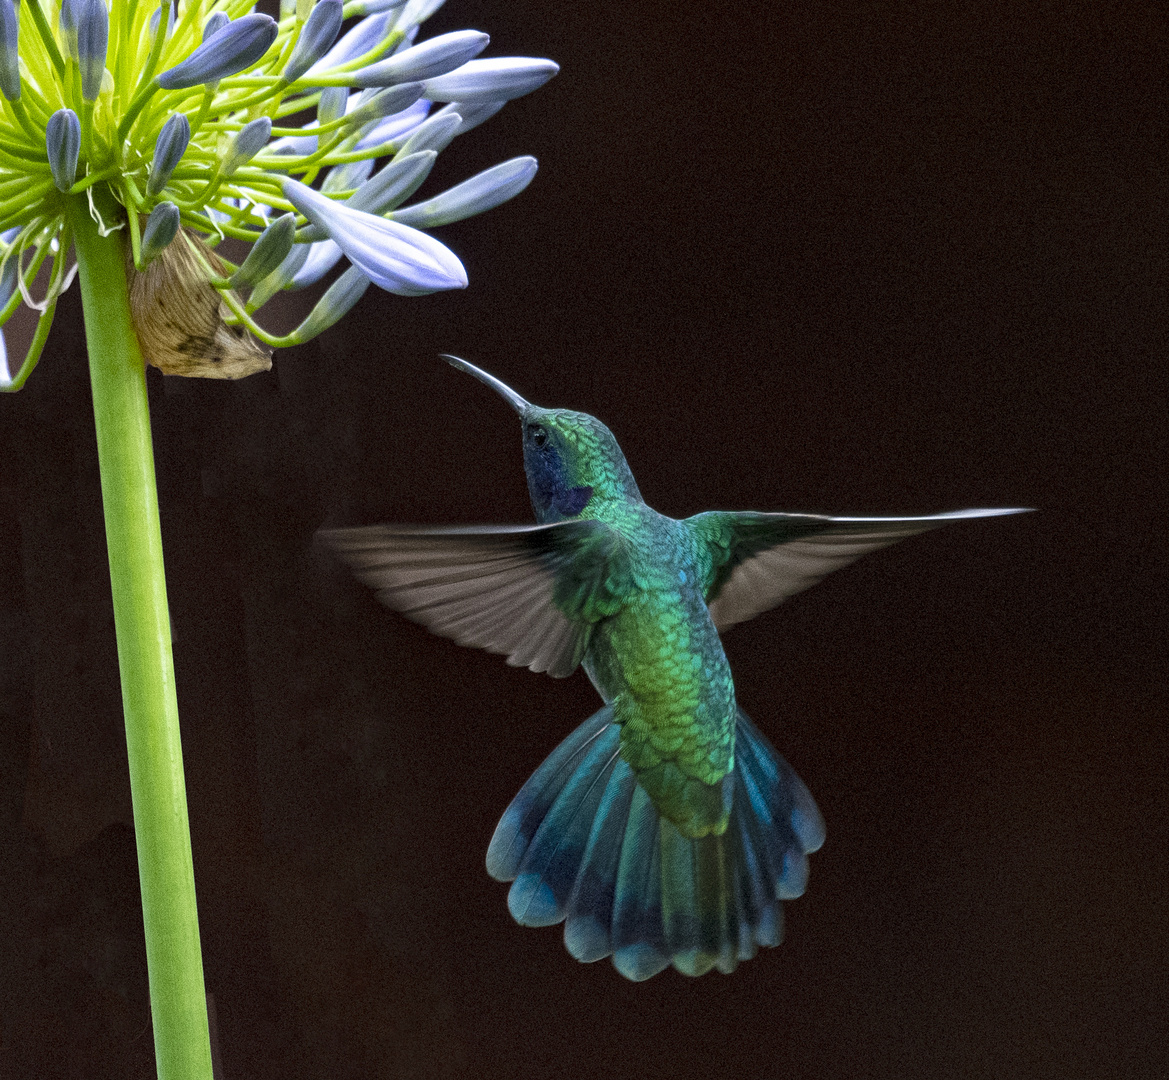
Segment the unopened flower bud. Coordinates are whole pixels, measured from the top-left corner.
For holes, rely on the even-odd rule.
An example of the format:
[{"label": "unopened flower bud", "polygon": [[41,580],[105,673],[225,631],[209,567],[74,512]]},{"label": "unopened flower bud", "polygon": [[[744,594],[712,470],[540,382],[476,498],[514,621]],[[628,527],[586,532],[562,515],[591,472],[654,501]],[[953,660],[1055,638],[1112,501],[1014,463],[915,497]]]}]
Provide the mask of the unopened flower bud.
[{"label": "unopened flower bud", "polygon": [[476,102],[462,101],[451,102],[433,115],[437,117],[457,113],[463,118],[457,133],[461,135],[478,126],[498,113],[507,102],[503,100],[485,100]]},{"label": "unopened flower bud", "polygon": [[293,245],[295,234],[295,215],[287,212],[268,225],[255,242],[244,261],[230,279],[231,288],[239,288],[246,285],[254,285],[276,269],[288,255]]},{"label": "unopened flower bud", "polygon": [[18,100],[20,96],[20,82],[18,52],[18,16],[12,0],[0,0],[0,90],[8,100]]},{"label": "unopened flower bud", "polygon": [[310,74],[319,74],[341,65],[373,49],[387,34],[391,20],[385,15],[378,14],[364,19],[342,36],[336,43],[310,70]]},{"label": "unopened flower bud", "polygon": [[393,220],[418,228],[430,228],[452,223],[494,208],[517,195],[527,187],[537,170],[537,162],[534,157],[526,156],[503,162],[424,202],[396,211],[392,216]]},{"label": "unopened flower bud", "polygon": [[306,218],[323,229],[340,248],[349,260],[383,289],[401,295],[418,295],[447,289],[467,287],[466,273],[457,257],[443,245],[428,235],[376,216],[349,208],[292,179],[284,179],[282,186],[284,195]]},{"label": "unopened flower bud", "polygon": [[55,186],[62,192],[68,192],[75,182],[80,148],[80,124],[77,116],[70,108],[53,112],[46,126],[46,151]]},{"label": "unopened flower bud", "polygon": [[420,99],[423,85],[419,82],[409,82],[378,90],[348,113],[346,119],[348,124],[359,126],[376,121],[400,113]]},{"label": "unopened flower bud", "polygon": [[366,16],[394,10],[403,7],[407,0],[360,0],[352,5],[352,14],[356,16]]},{"label": "unopened flower bud", "polygon": [[252,159],[266,144],[271,134],[272,123],[268,117],[261,117],[244,125],[232,141],[224,160],[223,173],[229,175]]},{"label": "unopened flower bud", "polygon": [[190,137],[190,126],[187,117],[181,113],[176,113],[170,117],[162,129],[156,143],[147,184],[147,194],[153,196],[159,194],[166,185],[186,150]]},{"label": "unopened flower bud", "polygon": [[318,0],[302,29],[296,45],[283,73],[283,79],[293,83],[326,54],[337,38],[343,19],[342,0]]},{"label": "unopened flower bud", "polygon": [[180,223],[180,212],[172,202],[164,201],[156,205],[150,214],[142,234],[141,245],[141,263],[147,265],[166,249],[174,239]]},{"label": "unopened flower bud", "polygon": [[301,289],[314,284],[331,271],[343,256],[341,249],[331,240],[325,240],[307,245],[307,257],[291,279],[291,289]]},{"label": "unopened flower bud", "polygon": [[443,101],[510,100],[533,91],[543,85],[559,71],[559,65],[550,60],[521,57],[503,57],[484,60],[471,60],[458,69],[425,81],[424,96],[430,100]]},{"label": "unopened flower bud", "polygon": [[154,11],[149,21],[148,26],[149,35],[152,42],[158,30],[161,20],[160,16],[164,6],[167,12],[167,21],[164,40],[169,40],[174,31],[175,15],[174,4],[169,0],[162,0],[160,7]]},{"label": "unopened flower bud", "polygon": [[438,153],[447,146],[459,132],[462,121],[461,115],[453,113],[440,116],[434,116],[418,126],[398,151],[397,157],[401,158],[423,150],[433,150]]},{"label": "unopened flower bud", "polygon": [[230,17],[224,11],[217,11],[212,14],[205,23],[202,35],[202,41],[205,42],[230,23]]},{"label": "unopened flower bud", "polygon": [[107,55],[109,20],[105,0],[77,0],[76,11],[76,58],[81,75],[82,97],[88,101],[95,101],[100,91]]},{"label": "unopened flower bud", "polygon": [[156,77],[156,83],[164,89],[181,89],[214,82],[238,73],[253,65],[267,52],[278,33],[278,25],[270,16],[254,12],[229,23],[205,41],[183,62]]},{"label": "unopened flower bud", "polygon": [[345,316],[364,294],[372,281],[356,266],[352,266],[336,280],[322,296],[308,316],[294,332],[298,339],[307,341],[316,336]]},{"label": "unopened flower bud", "polygon": [[352,84],[360,87],[389,86],[397,83],[424,80],[445,74],[463,66],[485,48],[490,40],[488,35],[470,30],[443,34],[352,73]]},{"label": "unopened flower bud", "polygon": [[321,91],[317,109],[318,124],[323,126],[344,115],[349,96],[347,87],[326,87]]},{"label": "unopened flower bud", "polygon": [[432,150],[426,150],[395,158],[354,193],[346,204],[351,207],[371,214],[380,215],[395,208],[421,186],[435,164],[438,154]]}]

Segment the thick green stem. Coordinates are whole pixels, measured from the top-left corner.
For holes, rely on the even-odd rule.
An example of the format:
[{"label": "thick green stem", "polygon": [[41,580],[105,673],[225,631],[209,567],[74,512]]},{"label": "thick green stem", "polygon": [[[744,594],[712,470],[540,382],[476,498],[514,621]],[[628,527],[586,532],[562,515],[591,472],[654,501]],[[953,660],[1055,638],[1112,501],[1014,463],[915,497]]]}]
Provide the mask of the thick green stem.
[{"label": "thick green stem", "polygon": [[144,366],[129,307],[123,232],[101,237],[84,194],[70,200],[88,347],[133,801],[157,1067],[160,1080],[210,1080],[212,1073],[195,894]]}]

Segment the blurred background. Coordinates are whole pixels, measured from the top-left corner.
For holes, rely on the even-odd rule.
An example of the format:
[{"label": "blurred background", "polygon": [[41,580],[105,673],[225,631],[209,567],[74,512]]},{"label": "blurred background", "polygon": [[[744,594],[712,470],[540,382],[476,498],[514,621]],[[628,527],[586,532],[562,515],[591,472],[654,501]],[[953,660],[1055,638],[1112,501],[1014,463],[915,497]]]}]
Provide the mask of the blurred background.
[{"label": "blurred background", "polygon": [[[204,952],[221,1075],[229,1080],[421,1077],[1148,1077],[1164,1075],[1167,819],[1165,487],[1168,199],[1165,160],[1169,13],[1155,4],[662,2],[598,5],[451,0],[427,30],[486,29],[493,54],[552,56],[563,73],[445,151],[423,195],[515,154],[536,154],[542,167],[528,191],[505,207],[438,232],[468,267],[469,290],[408,301],[371,290],[348,319],[311,345],[277,353],[272,371],[237,383],[170,380],[148,372]],[[313,543],[322,524],[529,522],[516,418],[501,400],[436,357],[452,351],[494,372],[536,403],[591,411],[612,427],[651,506],[676,517],[711,508],[891,514],[1024,504],[1041,513],[952,526],[876,554],[726,636],[740,701],[812,789],[829,827],[805,897],[786,906],[787,940],[726,977],[664,974],[641,986],[567,956],[558,931],[518,928],[482,861],[499,814],[542,758],[599,703],[583,674],[557,682],[439,639],[385,610]],[[79,297],[66,296],[42,363],[23,392],[0,402],[0,1078],[151,1078],[154,1066],[106,556]]]}]

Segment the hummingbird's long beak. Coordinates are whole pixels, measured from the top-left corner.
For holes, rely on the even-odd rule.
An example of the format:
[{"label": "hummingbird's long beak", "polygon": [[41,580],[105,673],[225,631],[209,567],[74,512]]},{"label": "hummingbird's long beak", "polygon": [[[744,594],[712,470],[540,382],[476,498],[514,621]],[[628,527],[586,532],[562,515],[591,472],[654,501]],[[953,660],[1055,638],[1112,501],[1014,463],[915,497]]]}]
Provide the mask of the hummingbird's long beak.
[{"label": "hummingbird's long beak", "polygon": [[455,356],[446,354],[439,355],[457,369],[468,372],[503,396],[521,416],[530,406],[526,400],[500,380],[472,364]]}]

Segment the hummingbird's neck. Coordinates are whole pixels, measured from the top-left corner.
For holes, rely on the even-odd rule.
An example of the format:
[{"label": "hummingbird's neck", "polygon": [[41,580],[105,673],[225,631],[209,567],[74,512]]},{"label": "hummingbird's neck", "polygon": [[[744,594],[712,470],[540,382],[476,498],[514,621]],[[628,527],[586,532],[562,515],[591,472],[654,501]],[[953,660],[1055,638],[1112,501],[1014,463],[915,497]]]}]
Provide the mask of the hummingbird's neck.
[{"label": "hummingbird's neck", "polygon": [[547,410],[529,406],[523,417],[525,428],[524,459],[530,495],[537,520],[544,524],[573,519],[581,515],[593,517],[600,503],[618,501],[642,501],[636,482],[612,433],[601,422],[586,414],[563,410]]},{"label": "hummingbird's neck", "polygon": [[618,502],[644,502],[628,467],[622,459],[620,467],[599,475],[595,474],[583,479],[591,479],[595,482],[572,484],[562,475],[530,471],[528,475],[529,491],[537,520],[541,524],[550,524],[583,516],[590,517],[596,516],[603,505]]}]

